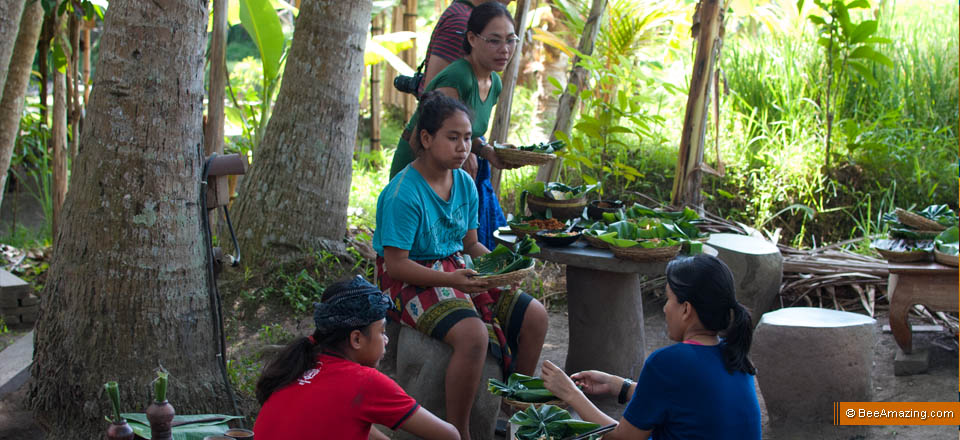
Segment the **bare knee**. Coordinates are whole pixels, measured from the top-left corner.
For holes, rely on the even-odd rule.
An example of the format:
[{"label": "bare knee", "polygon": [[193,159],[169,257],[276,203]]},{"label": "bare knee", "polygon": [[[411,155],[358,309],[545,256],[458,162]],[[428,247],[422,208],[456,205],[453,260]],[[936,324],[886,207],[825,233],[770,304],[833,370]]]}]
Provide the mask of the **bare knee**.
[{"label": "bare knee", "polygon": [[543,305],[534,298],[526,308],[524,315],[523,322],[521,326],[521,333],[531,337],[544,338],[548,327],[548,315]]},{"label": "bare knee", "polygon": [[478,318],[466,318],[454,325],[448,332],[444,339],[444,341],[453,347],[454,355],[474,357],[481,359],[485,356],[488,344],[488,332],[485,324]]}]

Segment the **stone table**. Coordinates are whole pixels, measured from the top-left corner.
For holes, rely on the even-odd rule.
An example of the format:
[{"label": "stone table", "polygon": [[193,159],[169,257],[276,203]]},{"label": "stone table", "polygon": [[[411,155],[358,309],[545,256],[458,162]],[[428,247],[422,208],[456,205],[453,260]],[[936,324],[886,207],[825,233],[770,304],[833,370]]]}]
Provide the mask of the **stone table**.
[{"label": "stone table", "polygon": [[[566,275],[569,328],[568,350],[564,370],[569,373],[592,369],[603,371],[623,377],[635,379],[639,376],[645,356],[642,300],[639,275],[663,275],[668,261],[642,263],[618,259],[609,251],[586,246],[585,242],[579,241],[567,247],[550,247],[538,242],[541,252],[532,256],[539,259],[567,265]],[[497,240],[505,245],[512,245],[516,239],[514,235],[497,231],[493,234]],[[705,245],[704,252],[716,256],[716,250]],[[599,406],[606,411],[605,404]]]},{"label": "stone table", "polygon": [[889,318],[891,330],[898,345],[903,352],[908,354],[912,352],[912,332],[908,317],[909,309],[916,304],[921,304],[934,311],[956,312],[958,308],[958,268],[930,262],[919,263],[888,263],[888,295],[890,302],[890,313]]}]

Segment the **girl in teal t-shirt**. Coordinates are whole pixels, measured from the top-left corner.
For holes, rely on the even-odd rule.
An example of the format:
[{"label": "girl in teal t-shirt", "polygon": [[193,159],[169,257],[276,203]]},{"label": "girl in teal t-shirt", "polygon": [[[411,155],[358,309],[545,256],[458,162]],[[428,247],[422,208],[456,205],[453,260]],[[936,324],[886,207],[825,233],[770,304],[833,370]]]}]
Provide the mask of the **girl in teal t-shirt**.
[{"label": "girl in teal t-shirt", "polygon": [[480,384],[483,364],[488,350],[501,362],[505,372],[516,371],[532,376],[539,358],[547,327],[547,315],[542,305],[527,294],[509,288],[489,286],[472,277],[477,273],[464,267],[463,252],[476,258],[490,251],[477,240],[477,192],[471,178],[460,167],[469,153],[471,134],[470,111],[460,102],[433,90],[422,96],[419,111],[421,116],[414,132],[418,137],[417,158],[399,172],[384,189],[378,198],[373,246],[377,253],[377,278],[381,289],[391,297],[396,308],[387,316],[453,346],[453,353],[445,372],[436,371],[438,381],[442,376],[445,383],[447,420],[457,428],[463,438],[469,438],[469,422],[471,407]]}]

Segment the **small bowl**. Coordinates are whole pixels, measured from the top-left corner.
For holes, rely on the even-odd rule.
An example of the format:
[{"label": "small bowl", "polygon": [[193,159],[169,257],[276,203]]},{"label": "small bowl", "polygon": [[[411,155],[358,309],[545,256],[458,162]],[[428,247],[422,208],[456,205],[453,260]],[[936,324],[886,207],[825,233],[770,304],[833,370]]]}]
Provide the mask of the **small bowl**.
[{"label": "small bowl", "polygon": [[237,428],[231,428],[226,431],[225,434],[228,437],[234,439],[245,439],[254,440],[254,433],[252,430]]},{"label": "small bowl", "polygon": [[619,200],[594,200],[589,203],[587,207],[587,214],[590,219],[599,221],[603,219],[603,213],[614,213],[624,206],[623,202]]},{"label": "small bowl", "polygon": [[[567,246],[577,241],[581,237],[581,233],[578,231],[573,231],[567,232],[564,230],[540,230],[535,235],[536,239],[544,244],[554,247],[558,247]],[[562,236],[557,236],[552,234],[566,234]]]}]

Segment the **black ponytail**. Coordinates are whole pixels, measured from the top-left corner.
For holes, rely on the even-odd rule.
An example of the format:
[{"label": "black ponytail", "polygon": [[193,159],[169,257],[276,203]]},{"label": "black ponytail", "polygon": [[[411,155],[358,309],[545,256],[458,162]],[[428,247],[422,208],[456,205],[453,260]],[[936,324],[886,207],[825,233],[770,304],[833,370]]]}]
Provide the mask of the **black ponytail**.
[{"label": "black ponytail", "polygon": [[[316,365],[316,358],[322,351],[332,351],[342,353],[353,331],[359,330],[369,337],[370,324],[351,328],[343,328],[327,333],[323,333],[319,330],[315,330],[311,337],[302,337],[298,338],[285,347],[264,369],[256,385],[256,398],[262,406],[273,393],[298,379],[307,371]],[[321,301],[328,302],[347,292],[354,279],[348,278],[330,285],[322,294]]]},{"label": "black ponytail", "polygon": [[748,310],[736,301],[734,279],[729,267],[718,258],[705,254],[691,256],[678,257],[668,263],[666,271],[667,280],[671,290],[676,296],[679,303],[690,302],[705,328],[713,331],[722,332],[724,339],[723,355],[725,368],[732,373],[737,371],[755,375],[756,369],[747,356],[752,342],[752,320]]}]

